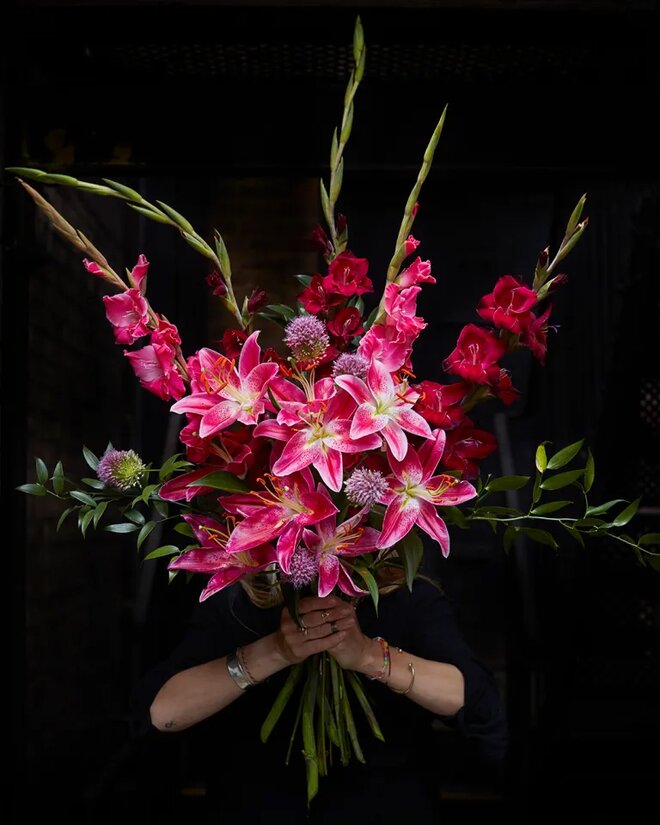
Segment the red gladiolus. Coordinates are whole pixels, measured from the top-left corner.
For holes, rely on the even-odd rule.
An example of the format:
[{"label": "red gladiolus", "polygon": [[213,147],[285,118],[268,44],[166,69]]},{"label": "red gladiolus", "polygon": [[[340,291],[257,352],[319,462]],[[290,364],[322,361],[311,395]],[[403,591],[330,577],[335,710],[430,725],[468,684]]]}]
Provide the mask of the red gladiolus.
[{"label": "red gladiolus", "polygon": [[327,314],[331,308],[335,307],[342,302],[341,296],[337,294],[333,294],[328,291],[327,278],[323,278],[319,275],[314,275],[310,284],[298,295],[298,300],[308,313],[316,315],[322,313]]},{"label": "red gladiolus", "polygon": [[255,288],[249,297],[247,303],[247,307],[248,313],[253,314],[263,307],[268,299],[267,293],[263,290],[258,288]]},{"label": "red gladiolus", "polygon": [[332,320],[328,322],[327,329],[335,346],[341,349],[348,345],[351,340],[363,332],[362,322],[362,318],[356,307],[347,307],[339,311]]},{"label": "red gladiolus", "polygon": [[520,392],[513,386],[510,373],[503,368],[500,372],[500,377],[493,389],[494,393],[505,405],[509,405],[520,399]]},{"label": "red gladiolus", "polygon": [[465,412],[462,406],[463,401],[470,391],[470,385],[462,382],[444,385],[428,380],[424,380],[413,387],[420,393],[420,397],[413,408],[433,426],[447,430],[455,428],[465,418]]},{"label": "red gladiolus", "polygon": [[444,362],[444,367],[447,372],[458,375],[467,381],[479,384],[492,384],[499,379],[500,369],[496,362],[506,351],[506,343],[488,331],[473,324],[467,324],[460,333],[456,348]]},{"label": "red gladiolus", "polygon": [[212,271],[206,278],[206,282],[211,289],[212,295],[219,297],[224,297],[227,293],[226,285],[218,272]]},{"label": "red gladiolus", "polygon": [[329,274],[325,280],[324,286],[327,291],[337,293],[346,297],[363,294],[373,291],[373,284],[367,276],[368,266],[368,259],[358,258],[349,252],[344,252],[336,257],[329,266]]},{"label": "red gladiolus", "polygon": [[321,226],[317,226],[310,235],[310,241],[314,247],[315,247],[324,255],[329,257],[333,251],[332,243],[330,242],[326,233]]},{"label": "red gladiolus", "polygon": [[223,333],[222,340],[222,348],[226,356],[231,359],[236,358],[240,355],[241,350],[244,343],[247,338],[247,334],[245,331],[236,329],[228,329]]},{"label": "red gladiolus", "polygon": [[479,462],[492,453],[497,447],[496,437],[487,431],[477,429],[470,418],[466,417],[459,427],[447,433],[446,444],[441,463],[446,470],[459,470],[464,478],[469,479],[477,477],[479,473]]},{"label": "red gladiolus", "polygon": [[549,305],[543,314],[537,317],[532,313],[529,313],[531,317],[522,331],[520,338],[520,343],[529,348],[537,360],[542,364],[544,364],[547,351],[547,333],[549,328],[547,323],[551,310],[551,305]]},{"label": "red gladiolus", "polygon": [[498,279],[493,292],[482,297],[477,310],[480,316],[497,327],[505,329],[516,334],[520,333],[531,309],[537,301],[537,296],[535,291],[527,287],[510,274]]}]

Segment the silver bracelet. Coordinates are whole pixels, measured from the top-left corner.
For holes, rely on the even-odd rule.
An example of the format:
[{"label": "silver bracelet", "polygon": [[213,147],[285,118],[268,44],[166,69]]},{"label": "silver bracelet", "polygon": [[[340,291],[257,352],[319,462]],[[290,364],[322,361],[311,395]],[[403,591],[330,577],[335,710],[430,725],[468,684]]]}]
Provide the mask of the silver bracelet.
[{"label": "silver bracelet", "polygon": [[229,675],[241,690],[245,690],[255,684],[250,678],[246,672],[246,671],[236,651],[227,656],[226,664]]}]

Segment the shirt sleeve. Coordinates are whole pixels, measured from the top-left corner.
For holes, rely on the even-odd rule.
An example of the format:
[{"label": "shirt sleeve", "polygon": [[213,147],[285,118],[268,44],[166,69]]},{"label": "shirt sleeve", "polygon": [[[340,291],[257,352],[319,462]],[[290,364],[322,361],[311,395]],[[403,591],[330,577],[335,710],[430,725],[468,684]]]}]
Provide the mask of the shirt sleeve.
[{"label": "shirt sleeve", "polygon": [[411,630],[414,646],[413,652],[424,658],[455,665],[461,672],[465,683],[465,704],[454,717],[442,717],[444,721],[457,728],[469,742],[473,750],[483,759],[489,762],[500,763],[505,759],[508,743],[508,729],[497,685],[491,671],[480,662],[461,634],[451,604],[439,589],[427,581],[417,580],[413,589],[415,612]]}]

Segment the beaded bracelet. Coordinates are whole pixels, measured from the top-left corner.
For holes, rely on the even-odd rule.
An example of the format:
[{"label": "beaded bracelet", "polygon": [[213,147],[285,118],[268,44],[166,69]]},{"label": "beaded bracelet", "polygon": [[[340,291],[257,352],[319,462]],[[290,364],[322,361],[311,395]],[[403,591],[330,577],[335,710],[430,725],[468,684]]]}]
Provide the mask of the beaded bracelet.
[{"label": "beaded bracelet", "polygon": [[377,680],[385,683],[389,678],[391,673],[391,666],[390,647],[388,642],[383,637],[378,636],[373,639],[379,642],[383,656],[383,661],[381,670],[375,675],[369,678],[372,680]]}]

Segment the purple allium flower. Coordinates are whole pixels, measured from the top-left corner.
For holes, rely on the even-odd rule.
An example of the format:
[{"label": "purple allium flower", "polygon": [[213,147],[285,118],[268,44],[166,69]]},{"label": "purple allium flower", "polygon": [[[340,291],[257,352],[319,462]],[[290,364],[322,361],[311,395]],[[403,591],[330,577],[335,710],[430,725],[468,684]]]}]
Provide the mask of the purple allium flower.
[{"label": "purple allium flower", "polygon": [[357,353],[342,353],[335,361],[333,365],[332,372],[333,377],[340,375],[352,375],[366,381],[366,376],[369,365],[369,361],[363,356]]},{"label": "purple allium flower", "polygon": [[282,574],[283,580],[290,582],[296,589],[300,589],[314,580],[318,574],[318,563],[315,555],[305,546],[301,545],[294,552],[290,561],[289,574]]},{"label": "purple allium flower", "polygon": [[324,323],[314,316],[304,315],[292,319],[285,329],[284,341],[290,349],[297,361],[305,362],[311,367],[318,363],[328,348],[330,340]]},{"label": "purple allium flower", "polygon": [[124,491],[140,484],[143,480],[146,468],[139,456],[132,450],[125,451],[110,449],[105,452],[100,461],[96,471],[99,479],[109,486]]},{"label": "purple allium flower", "polygon": [[364,507],[370,506],[380,501],[389,489],[388,483],[383,475],[380,471],[363,468],[359,468],[354,471],[350,477],[345,483],[345,490],[348,500],[353,504],[357,506]]}]

